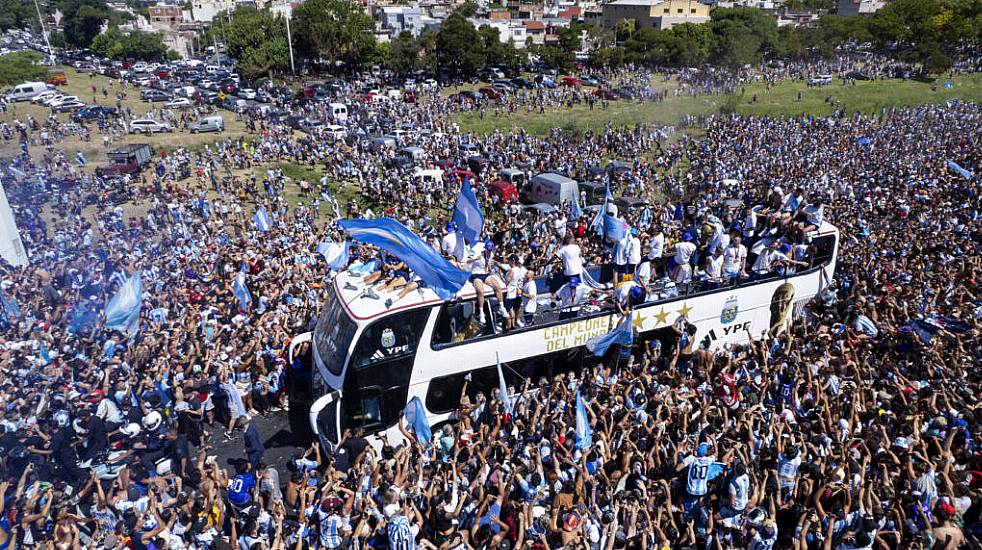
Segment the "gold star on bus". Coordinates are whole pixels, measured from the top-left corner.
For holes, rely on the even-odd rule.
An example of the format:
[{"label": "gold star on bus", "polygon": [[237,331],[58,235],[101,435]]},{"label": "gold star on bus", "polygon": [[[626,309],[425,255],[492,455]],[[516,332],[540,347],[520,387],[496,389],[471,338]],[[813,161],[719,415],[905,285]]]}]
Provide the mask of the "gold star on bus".
[{"label": "gold star on bus", "polygon": [[656,326],[658,325],[667,323],[667,318],[670,312],[665,311],[663,306],[658,313],[654,314],[656,321]]},{"label": "gold star on bus", "polygon": [[643,331],[644,316],[640,312],[636,312],[632,322],[632,326],[639,331]]},{"label": "gold star on bus", "polygon": [[690,312],[692,308],[688,306],[684,303],[682,308],[679,310],[677,310],[679,314],[683,317],[687,318],[688,313]]}]

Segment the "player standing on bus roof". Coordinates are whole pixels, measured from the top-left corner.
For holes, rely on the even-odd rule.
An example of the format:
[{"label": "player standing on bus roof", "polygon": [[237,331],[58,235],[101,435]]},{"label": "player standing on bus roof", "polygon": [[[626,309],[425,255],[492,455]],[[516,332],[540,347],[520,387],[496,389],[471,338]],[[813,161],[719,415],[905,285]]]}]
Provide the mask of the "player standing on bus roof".
[{"label": "player standing on bus roof", "polygon": [[574,288],[581,283],[581,278],[584,263],[580,247],[576,243],[576,238],[572,235],[567,235],[564,246],[557,251],[556,255],[562,262],[565,281],[570,287]]}]

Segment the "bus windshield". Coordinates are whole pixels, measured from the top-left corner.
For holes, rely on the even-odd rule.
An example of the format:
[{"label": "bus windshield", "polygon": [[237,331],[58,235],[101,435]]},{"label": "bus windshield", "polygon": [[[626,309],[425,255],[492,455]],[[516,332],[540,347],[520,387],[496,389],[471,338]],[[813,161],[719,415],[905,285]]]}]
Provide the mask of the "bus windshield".
[{"label": "bus windshield", "polygon": [[339,300],[332,285],[329,289],[329,297],[323,308],[315,328],[313,337],[316,351],[322,364],[335,376],[339,376],[343,371],[345,358],[357,328],[356,324],[350,319]]}]

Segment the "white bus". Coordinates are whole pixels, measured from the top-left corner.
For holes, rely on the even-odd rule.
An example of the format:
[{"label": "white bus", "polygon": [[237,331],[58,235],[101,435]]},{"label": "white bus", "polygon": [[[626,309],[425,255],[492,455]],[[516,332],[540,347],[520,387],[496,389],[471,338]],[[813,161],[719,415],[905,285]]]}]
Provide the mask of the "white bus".
[{"label": "white bus", "polygon": [[[587,339],[610,332],[619,319],[616,309],[584,305],[570,309],[549,308],[551,293],[539,282],[541,303],[533,324],[503,333],[498,331],[492,299],[485,300],[485,326],[470,322],[475,306],[475,291],[467,284],[453,301],[441,300],[431,290],[415,291],[387,306],[385,298],[364,297],[362,278],[343,272],[334,279],[313,331],[296,336],[289,347],[290,359],[306,357],[291,384],[291,417],[302,410],[324,448],[334,448],[346,429],[363,428],[367,437],[384,432],[390,441],[399,441],[398,421],[407,403],[416,395],[425,406],[432,427],[448,420],[458,407],[466,375],[472,375],[467,389],[472,401],[478,392],[488,394],[498,386],[496,356],[500,357],[507,384],[518,388],[527,377],[533,381],[578,367],[583,364]],[[649,292],[647,302],[634,308],[634,323],[639,339],[673,341],[672,325],[681,315],[697,327],[696,340],[709,349],[747,341],[747,332],[757,335],[800,314],[802,306],[827,287],[835,268],[839,234],[837,228],[825,223],[811,235],[809,266],[791,275],[771,277],[722,288],[699,290],[698,286],[673,292]]]}]

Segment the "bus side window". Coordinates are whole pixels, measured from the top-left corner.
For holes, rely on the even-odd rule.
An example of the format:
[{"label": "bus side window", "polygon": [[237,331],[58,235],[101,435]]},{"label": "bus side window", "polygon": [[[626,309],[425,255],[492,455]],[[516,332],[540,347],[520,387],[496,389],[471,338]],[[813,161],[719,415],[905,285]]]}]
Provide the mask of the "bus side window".
[{"label": "bus side window", "polygon": [[431,310],[427,308],[422,308],[383,317],[376,321],[363,331],[352,357],[351,365],[357,368],[363,367],[388,359],[413,354],[416,350],[427,318]]},{"label": "bus side window", "polygon": [[467,386],[467,394],[472,404],[477,404],[477,394],[484,394],[486,398],[490,399],[494,389],[498,388],[497,367],[492,366],[459,373],[433,379],[430,383],[425,402],[427,409],[434,413],[444,413],[452,411],[458,408],[466,375],[471,374],[471,380]]},{"label": "bus side window", "polygon": [[474,317],[475,301],[463,301],[465,302],[448,303],[443,306],[435,325],[433,334],[432,345],[436,346],[462,342],[477,337],[493,334],[494,329],[489,304],[485,301],[485,318],[490,321],[481,326]]},{"label": "bus side window", "polygon": [[811,266],[820,266],[826,264],[831,260],[835,247],[835,235],[828,235],[814,239],[811,247],[812,256],[813,260]]}]

